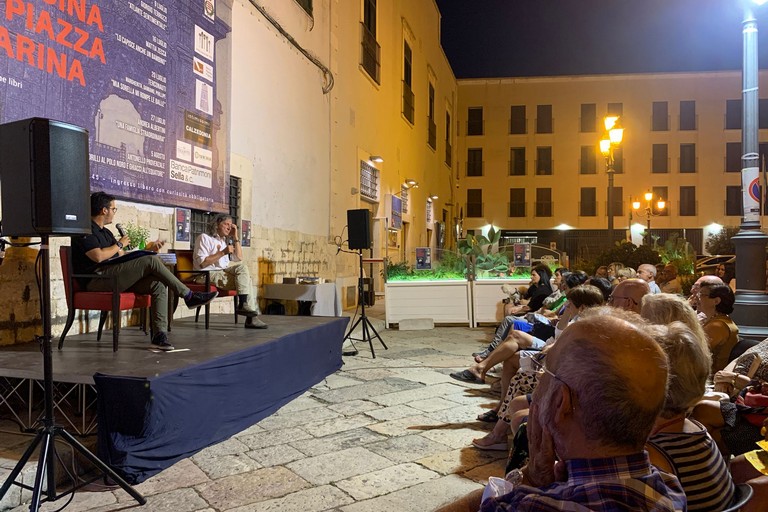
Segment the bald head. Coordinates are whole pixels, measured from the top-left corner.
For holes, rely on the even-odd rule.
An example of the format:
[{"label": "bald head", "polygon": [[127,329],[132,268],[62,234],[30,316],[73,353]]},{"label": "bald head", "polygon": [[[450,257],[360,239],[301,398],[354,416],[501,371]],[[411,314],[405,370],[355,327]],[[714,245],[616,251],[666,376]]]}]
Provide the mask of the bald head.
[{"label": "bald head", "polygon": [[642,264],[638,266],[637,273],[639,277],[647,282],[654,281],[656,276],[657,271],[655,266],[651,264]]},{"label": "bald head", "polygon": [[650,288],[647,282],[641,279],[628,279],[619,283],[614,289],[608,301],[608,305],[618,308],[629,310],[638,313],[640,312],[642,299],[645,295],[650,294]]},{"label": "bald head", "polygon": [[641,450],[654,423],[664,404],[668,379],[668,358],[657,342],[642,329],[644,321],[637,315],[605,307],[591,309],[587,316],[567,327],[547,356],[547,367],[570,386],[577,398],[580,424],[587,439],[617,448]]},{"label": "bald head", "polygon": [[713,275],[704,275],[698,279],[691,287],[689,299],[689,304],[697,311],[700,303],[699,298],[699,293],[702,285],[706,283],[712,285],[725,284],[720,277]]}]

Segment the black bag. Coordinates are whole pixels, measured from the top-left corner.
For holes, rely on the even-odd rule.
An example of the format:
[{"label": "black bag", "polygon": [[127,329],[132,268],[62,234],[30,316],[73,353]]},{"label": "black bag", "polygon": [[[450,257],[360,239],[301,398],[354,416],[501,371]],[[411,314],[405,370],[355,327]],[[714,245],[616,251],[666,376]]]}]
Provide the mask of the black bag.
[{"label": "black bag", "polygon": [[554,336],[555,332],[555,328],[553,325],[537,321],[534,321],[532,330],[530,334],[535,337],[544,341],[545,341]]},{"label": "black bag", "polygon": [[267,306],[265,311],[267,315],[285,315],[285,307],[283,303],[277,302],[270,302]]}]

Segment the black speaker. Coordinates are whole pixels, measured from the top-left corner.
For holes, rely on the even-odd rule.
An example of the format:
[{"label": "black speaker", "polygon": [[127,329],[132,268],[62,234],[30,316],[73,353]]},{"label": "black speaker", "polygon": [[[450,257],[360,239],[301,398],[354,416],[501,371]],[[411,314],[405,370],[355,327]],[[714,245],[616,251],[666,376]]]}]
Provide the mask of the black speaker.
[{"label": "black speaker", "polygon": [[371,217],[369,209],[357,209],[355,210],[347,210],[348,240],[348,247],[353,250],[364,249],[370,249],[372,245],[371,224]]},{"label": "black speaker", "polygon": [[30,118],[0,125],[0,186],[2,206],[2,230],[4,235],[20,236],[91,234],[88,130],[69,124],[41,118]]}]

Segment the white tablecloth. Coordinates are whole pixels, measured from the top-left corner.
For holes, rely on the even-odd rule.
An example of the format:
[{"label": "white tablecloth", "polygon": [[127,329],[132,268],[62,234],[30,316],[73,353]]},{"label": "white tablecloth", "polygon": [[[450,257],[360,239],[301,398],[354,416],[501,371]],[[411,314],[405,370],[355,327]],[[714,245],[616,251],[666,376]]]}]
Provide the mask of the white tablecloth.
[{"label": "white tablecloth", "polygon": [[313,302],[311,309],[312,316],[341,316],[342,310],[341,296],[336,287],[336,283],[308,284],[280,284],[265,284],[264,298],[269,299],[280,299],[285,300],[308,301]]}]

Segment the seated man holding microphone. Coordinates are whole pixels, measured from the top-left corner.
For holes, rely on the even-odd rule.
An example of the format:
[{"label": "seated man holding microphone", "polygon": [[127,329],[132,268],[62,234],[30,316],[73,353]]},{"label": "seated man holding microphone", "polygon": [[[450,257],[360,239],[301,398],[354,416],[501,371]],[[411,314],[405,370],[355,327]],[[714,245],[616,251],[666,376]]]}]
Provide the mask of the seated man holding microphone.
[{"label": "seated man holding microphone", "polygon": [[[230,261],[243,262],[243,254],[237,227],[230,215],[220,214],[215,216],[209,225],[209,233],[199,235],[195,241],[194,256],[194,269],[210,271],[210,282],[218,288],[238,291],[238,303],[237,314],[246,316],[245,328],[265,329],[269,326],[256,317],[260,314],[257,304],[252,282],[248,268],[245,264],[230,265]],[[202,280],[205,276],[200,276],[196,280]]]}]

